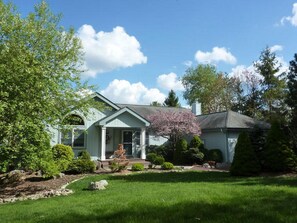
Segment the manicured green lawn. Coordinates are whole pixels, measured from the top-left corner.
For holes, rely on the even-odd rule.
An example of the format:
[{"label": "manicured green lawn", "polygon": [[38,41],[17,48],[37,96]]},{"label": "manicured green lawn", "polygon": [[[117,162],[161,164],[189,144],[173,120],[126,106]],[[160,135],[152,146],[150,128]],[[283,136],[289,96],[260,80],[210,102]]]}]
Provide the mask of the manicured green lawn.
[{"label": "manicured green lawn", "polygon": [[[0,206],[0,222],[55,222],[59,223],[70,222],[133,222],[137,223],[148,222],[236,222],[244,223],[267,222],[297,222],[297,178],[270,177],[238,178],[230,177],[228,173],[202,172],[179,172],[177,173],[150,173],[114,176],[110,175],[101,175],[86,178],[69,186],[75,193],[67,197],[59,197],[34,201],[25,201]],[[105,191],[90,191],[86,190],[88,182],[101,179],[108,179],[109,185]]]}]

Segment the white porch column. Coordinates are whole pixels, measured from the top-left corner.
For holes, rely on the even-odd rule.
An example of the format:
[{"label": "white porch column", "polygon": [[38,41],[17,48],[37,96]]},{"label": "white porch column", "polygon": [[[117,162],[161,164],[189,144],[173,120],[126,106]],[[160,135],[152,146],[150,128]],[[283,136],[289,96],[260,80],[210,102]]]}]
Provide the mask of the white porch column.
[{"label": "white porch column", "polygon": [[146,144],[145,146],[146,136],[146,132],[145,128],[141,128],[140,141],[141,157],[141,159],[146,159],[146,155],[145,148]]},{"label": "white porch column", "polygon": [[106,155],[106,128],[107,127],[103,126],[101,128],[101,160],[106,160],[105,153]]}]

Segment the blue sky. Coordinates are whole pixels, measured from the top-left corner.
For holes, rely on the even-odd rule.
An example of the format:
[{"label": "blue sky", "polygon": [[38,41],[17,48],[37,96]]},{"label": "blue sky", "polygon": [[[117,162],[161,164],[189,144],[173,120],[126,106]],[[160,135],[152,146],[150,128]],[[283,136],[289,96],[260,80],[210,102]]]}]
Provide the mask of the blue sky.
[{"label": "blue sky", "polygon": [[[147,104],[153,101],[163,102],[171,88],[176,91],[183,105],[187,104],[182,98],[183,88],[179,80],[184,74],[188,66],[195,66],[199,63],[213,63],[219,71],[238,75],[243,69],[252,69],[251,64],[258,59],[261,51],[267,46],[271,47],[283,65],[283,69],[287,69],[288,64],[297,50],[297,0],[264,0],[260,1],[252,0],[247,1],[241,0],[83,0],[47,0],[53,13],[63,13],[61,24],[65,27],[74,27],[82,41],[86,55],[85,65],[89,72],[82,74],[83,78],[98,86],[98,91],[113,101],[122,103]],[[40,1],[32,0],[12,0],[23,16],[33,10],[33,6]]]}]

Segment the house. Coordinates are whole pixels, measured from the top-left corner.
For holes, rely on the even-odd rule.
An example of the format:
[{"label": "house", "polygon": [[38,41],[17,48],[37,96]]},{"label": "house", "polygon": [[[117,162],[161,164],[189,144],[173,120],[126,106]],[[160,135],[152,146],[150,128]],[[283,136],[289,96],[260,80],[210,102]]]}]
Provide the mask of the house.
[{"label": "house", "polygon": [[[149,115],[161,110],[164,111],[181,111],[186,109],[184,108],[160,107],[141,105],[116,104],[106,98],[98,93],[93,94],[94,100],[104,103],[109,109],[102,111],[95,109],[91,109],[87,118],[81,114],[74,112],[68,115],[70,124],[72,128],[68,132],[63,132],[56,129],[51,129],[52,136],[51,143],[53,145],[60,143],[72,146],[76,155],[81,151],[86,150],[90,153],[92,160],[105,160],[111,157],[119,144],[123,144],[127,157],[146,159],[145,147],[149,145],[161,145],[168,140],[162,137],[157,137],[148,132],[150,122],[146,119]],[[201,105],[195,102],[192,108],[192,112],[197,115],[202,132],[201,139],[205,142],[205,147],[209,149],[216,148],[222,151],[224,158],[224,162],[232,162],[234,153],[234,149],[239,133],[250,129],[258,123],[251,118],[231,111],[201,115]]]},{"label": "house", "polygon": [[229,110],[229,111],[220,112],[202,115],[197,115],[202,131],[202,133],[200,136],[201,140],[204,142],[204,146],[208,149],[219,149],[222,151],[224,162],[229,163],[233,161],[235,145],[236,145],[239,134],[244,131],[250,131],[256,126],[267,131],[270,127],[269,123],[258,121],[250,117]]},{"label": "house", "polygon": [[99,111],[96,109],[91,109],[90,113],[87,118],[84,115],[74,112],[68,115],[72,117],[72,123],[66,123],[72,126],[72,131],[63,132],[53,128],[50,130],[52,134],[51,143],[53,145],[60,143],[72,146],[73,150],[76,155],[81,151],[86,150],[90,153],[92,159],[95,160],[99,159],[104,160],[108,159],[114,152],[119,144],[123,144],[127,157],[146,159],[145,148],[148,145],[161,145],[168,140],[164,138],[151,135],[147,130],[147,128],[150,124],[146,118],[148,115],[160,110],[182,110],[182,108],[157,107],[146,105],[136,105],[116,104],[106,98],[99,93],[95,93],[93,96],[94,100],[103,103],[110,108],[103,111]]}]

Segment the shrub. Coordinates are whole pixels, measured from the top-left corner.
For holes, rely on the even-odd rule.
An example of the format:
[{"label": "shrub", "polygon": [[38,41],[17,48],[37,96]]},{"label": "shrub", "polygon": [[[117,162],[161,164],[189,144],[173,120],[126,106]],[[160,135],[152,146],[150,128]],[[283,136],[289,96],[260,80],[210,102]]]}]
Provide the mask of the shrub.
[{"label": "shrub", "polygon": [[43,178],[50,178],[59,174],[60,172],[57,165],[56,164],[54,160],[50,160],[46,161],[41,161],[39,165],[41,166],[39,167],[41,171]]},{"label": "shrub", "polygon": [[90,154],[86,151],[84,149],[82,152],[81,150],[78,154],[78,158],[79,156],[82,160],[83,159],[91,160]]},{"label": "shrub", "polygon": [[144,164],[140,163],[134,163],[132,166],[132,171],[143,171],[144,169]]},{"label": "shrub", "polygon": [[199,137],[200,136],[195,135],[192,139],[190,143],[190,148],[196,148],[200,149],[203,145],[203,143]]},{"label": "shrub", "polygon": [[79,174],[80,173],[91,173],[95,171],[96,167],[95,163],[91,160],[89,153],[86,151],[82,151],[79,155],[77,159],[72,160],[68,167],[67,173]]},{"label": "shrub", "polygon": [[208,160],[213,161],[217,162],[215,163],[219,163],[223,162],[223,156],[221,150],[217,149],[212,149],[208,151]]},{"label": "shrub", "polygon": [[254,149],[251,143],[251,141],[249,135],[245,132],[244,132],[239,135],[237,143],[235,147],[235,152],[232,164],[231,165],[230,171],[231,175],[238,176],[248,176],[257,175],[260,171],[261,168]]},{"label": "shrub", "polygon": [[202,164],[203,162],[204,154],[201,152],[200,152],[198,148],[189,148],[184,154],[184,162],[187,164],[191,164],[189,165],[196,164]]},{"label": "shrub", "polygon": [[150,153],[148,154],[147,155],[146,160],[150,162],[151,164],[149,165],[153,168],[157,165],[162,165],[165,161],[165,160],[162,156],[158,156],[158,155],[154,153]]},{"label": "shrub", "polygon": [[164,162],[161,167],[163,170],[170,170],[174,168],[174,165],[172,163],[168,162]]},{"label": "shrub", "polygon": [[182,139],[177,142],[176,149],[174,153],[174,163],[177,164],[183,164],[184,162],[184,154],[187,150],[188,144],[186,140],[184,139]]},{"label": "shrub", "polygon": [[53,147],[52,148],[53,155],[53,159],[55,162],[59,171],[61,172],[66,171],[69,165],[72,161],[74,157],[74,154],[72,149],[70,146],[59,144],[58,144]]}]

